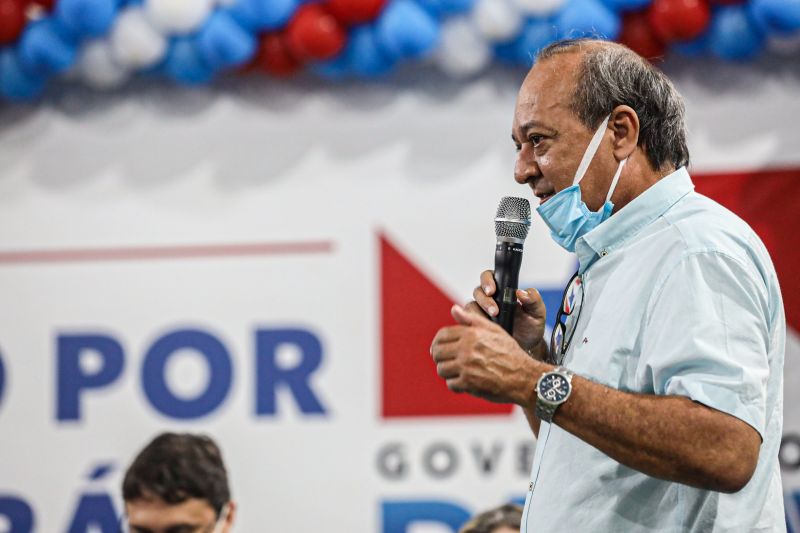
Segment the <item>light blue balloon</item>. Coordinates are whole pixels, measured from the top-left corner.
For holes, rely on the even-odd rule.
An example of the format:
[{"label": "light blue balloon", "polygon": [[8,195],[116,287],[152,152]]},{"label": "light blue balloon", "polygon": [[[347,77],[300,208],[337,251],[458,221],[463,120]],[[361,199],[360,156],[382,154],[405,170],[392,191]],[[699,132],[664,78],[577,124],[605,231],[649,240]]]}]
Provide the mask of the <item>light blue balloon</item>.
[{"label": "light blue balloon", "polygon": [[419,58],[433,50],[439,43],[441,31],[438,21],[419,5],[411,0],[392,0],[379,17],[376,24],[376,39],[382,52],[391,59],[410,58]]},{"label": "light blue balloon", "polygon": [[300,4],[299,0],[236,0],[226,9],[242,27],[252,32],[282,28],[290,19]]},{"label": "light blue balloon", "polygon": [[555,22],[561,38],[572,38],[589,37],[613,40],[617,38],[621,29],[621,21],[619,16],[598,0],[569,0],[555,16]]},{"label": "light blue balloon", "polygon": [[24,69],[33,74],[40,77],[46,77],[60,73],[71,67],[77,59],[77,49],[75,43],[58,31],[57,24],[50,18],[44,18],[29,25],[22,34],[19,44],[19,59]]},{"label": "light blue balloon", "polygon": [[794,0],[752,0],[749,5],[751,15],[754,22],[761,32],[771,34],[784,35],[788,35],[792,34],[800,29],[800,1]]},{"label": "light blue balloon", "polygon": [[542,49],[558,39],[559,34],[558,29],[552,19],[532,19],[527,22],[520,33],[514,41],[514,52],[517,62],[529,67],[533,65],[534,59],[537,53]]},{"label": "light blue balloon", "polygon": [[238,25],[231,15],[223,11],[214,11],[197,34],[197,46],[202,59],[213,69],[221,69],[243,64],[252,58],[256,49],[256,43],[254,35]]},{"label": "light blue balloon", "polygon": [[461,13],[465,13],[471,10],[474,6],[476,0],[415,0],[418,4],[431,14],[439,18]]},{"label": "light blue balloon", "polygon": [[711,52],[723,59],[730,60],[745,60],[754,58],[762,50],[764,42],[764,35],[757,27],[749,15],[747,6],[735,5],[733,6],[723,6],[716,10],[710,23],[708,34],[708,46]]},{"label": "light blue balloon", "polygon": [[58,0],[55,4],[54,15],[58,22],[77,38],[88,37],[98,37],[107,33],[114,22],[117,10],[117,0]]},{"label": "light blue balloon", "polygon": [[376,77],[391,71],[396,62],[380,52],[376,37],[374,26],[364,25],[352,29],[345,53],[351,70],[358,75],[365,77]]},{"label": "light blue balloon", "polygon": [[0,51],[0,94],[8,100],[17,101],[31,101],[39,96],[43,90],[44,86],[44,78],[33,75],[25,71],[17,56],[16,50],[8,48]]},{"label": "light blue balloon", "polygon": [[214,76],[215,71],[202,58],[194,39],[190,37],[181,37],[173,40],[169,47],[163,67],[165,73],[172,79],[182,84],[194,86],[204,84],[210,81]]}]

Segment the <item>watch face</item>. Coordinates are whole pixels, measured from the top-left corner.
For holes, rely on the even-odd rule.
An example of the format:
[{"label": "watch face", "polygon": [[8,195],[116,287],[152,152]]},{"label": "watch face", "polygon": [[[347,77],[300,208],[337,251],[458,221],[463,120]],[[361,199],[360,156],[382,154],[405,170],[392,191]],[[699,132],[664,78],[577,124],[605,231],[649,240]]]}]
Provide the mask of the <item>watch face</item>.
[{"label": "watch face", "polygon": [[538,391],[540,396],[547,401],[553,403],[559,403],[565,401],[569,394],[571,385],[562,375],[551,373],[543,376],[540,382]]}]

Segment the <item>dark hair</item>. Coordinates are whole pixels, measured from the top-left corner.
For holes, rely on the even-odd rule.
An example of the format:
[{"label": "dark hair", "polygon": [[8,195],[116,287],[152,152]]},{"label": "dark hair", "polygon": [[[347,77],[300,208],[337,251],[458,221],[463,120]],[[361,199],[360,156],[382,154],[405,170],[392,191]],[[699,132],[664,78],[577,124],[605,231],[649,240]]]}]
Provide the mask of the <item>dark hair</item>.
[{"label": "dark hair", "polygon": [[129,501],[156,497],[169,504],[178,504],[192,498],[207,500],[219,517],[223,507],[230,499],[226,470],[218,447],[211,438],[203,435],[163,433],[151,441],[137,456],[126,472],[122,485],[123,500]]},{"label": "dark hair", "polygon": [[688,165],[689,159],[684,120],[685,110],[683,100],[666,75],[627,47],[616,43],[584,38],[557,41],[542,49],[537,55],[537,61],[585,47],[575,89],[572,96],[571,109],[587,128],[596,129],[601,121],[619,105],[627,105],[634,109],[639,119],[640,127],[638,145],[644,149],[651,167],[655,170],[663,170],[668,163],[676,168]]},{"label": "dark hair", "polygon": [[486,511],[474,517],[462,527],[459,533],[493,533],[495,529],[505,526],[517,530],[520,528],[522,516],[522,507],[512,504],[507,504],[502,506]]}]

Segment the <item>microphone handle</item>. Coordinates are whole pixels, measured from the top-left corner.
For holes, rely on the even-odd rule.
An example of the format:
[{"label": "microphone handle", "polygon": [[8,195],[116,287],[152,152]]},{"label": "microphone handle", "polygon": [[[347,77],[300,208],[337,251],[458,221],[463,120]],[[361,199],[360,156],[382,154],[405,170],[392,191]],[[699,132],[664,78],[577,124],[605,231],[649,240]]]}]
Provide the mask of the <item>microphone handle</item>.
[{"label": "microphone handle", "polygon": [[498,315],[492,319],[499,324],[509,335],[513,333],[514,314],[517,302],[516,293],[522,258],[523,244],[497,240],[495,255],[495,266],[494,275],[496,286],[496,290],[493,298],[499,309]]}]

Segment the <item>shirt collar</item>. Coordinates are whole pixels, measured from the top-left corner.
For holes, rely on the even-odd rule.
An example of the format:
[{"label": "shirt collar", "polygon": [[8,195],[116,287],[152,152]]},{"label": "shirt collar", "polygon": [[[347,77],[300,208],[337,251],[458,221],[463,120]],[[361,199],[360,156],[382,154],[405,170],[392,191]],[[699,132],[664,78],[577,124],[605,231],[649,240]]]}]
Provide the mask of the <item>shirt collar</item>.
[{"label": "shirt collar", "polygon": [[577,240],[576,249],[580,266],[580,273],[584,272],[598,257],[606,255],[620,247],[629,239],[662,215],[674,204],[695,188],[685,167],[681,168],[659,180],[600,225]]}]

